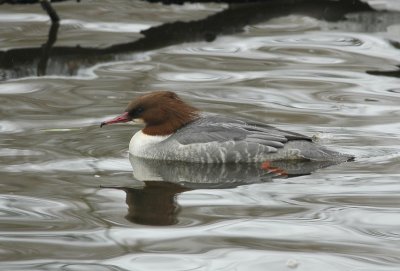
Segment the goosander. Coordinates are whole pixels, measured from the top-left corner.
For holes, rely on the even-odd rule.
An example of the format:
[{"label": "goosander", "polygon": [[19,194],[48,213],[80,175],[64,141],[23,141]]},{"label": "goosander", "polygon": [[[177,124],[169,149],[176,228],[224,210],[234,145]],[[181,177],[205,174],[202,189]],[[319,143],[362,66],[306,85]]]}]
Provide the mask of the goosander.
[{"label": "goosander", "polygon": [[353,159],[353,156],[333,151],[313,142],[310,137],[297,133],[282,130],[259,122],[238,120],[227,117],[202,113],[196,108],[184,102],[176,93],[169,91],[158,91],[140,96],[129,103],[124,113],[119,116],[101,123],[101,127],[105,125],[134,121],[145,124],[144,128],[133,135],[129,145],[129,151],[132,156],[149,159],[160,160],[181,161],[197,163],[252,163],[281,160],[301,160],[345,162]]}]

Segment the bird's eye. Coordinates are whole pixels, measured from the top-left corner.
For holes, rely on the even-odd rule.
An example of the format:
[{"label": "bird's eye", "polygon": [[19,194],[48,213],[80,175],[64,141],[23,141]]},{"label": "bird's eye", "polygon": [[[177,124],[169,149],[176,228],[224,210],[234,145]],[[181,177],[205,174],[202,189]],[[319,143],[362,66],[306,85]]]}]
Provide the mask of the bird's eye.
[{"label": "bird's eye", "polygon": [[144,107],[140,106],[136,107],[135,107],[129,110],[127,110],[127,111],[129,115],[132,119],[140,117],[141,114],[145,111]]},{"label": "bird's eye", "polygon": [[139,107],[135,110],[135,114],[138,115],[144,111],[144,108],[143,107]]}]

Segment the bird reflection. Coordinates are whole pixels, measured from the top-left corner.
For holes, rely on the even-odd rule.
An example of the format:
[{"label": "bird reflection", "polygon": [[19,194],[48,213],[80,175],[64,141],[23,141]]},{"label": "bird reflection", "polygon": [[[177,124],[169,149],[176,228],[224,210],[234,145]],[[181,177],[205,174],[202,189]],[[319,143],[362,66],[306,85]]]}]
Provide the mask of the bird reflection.
[{"label": "bird reflection", "polygon": [[177,217],[180,208],[176,200],[177,195],[180,193],[191,190],[190,188],[186,188],[174,183],[162,181],[144,181],[144,186],[141,188],[119,187],[107,187],[123,190],[126,194],[126,203],[128,206],[128,213],[125,217],[128,221],[137,224],[160,226],[172,225],[178,222]]},{"label": "bird reflection", "polygon": [[179,222],[178,218],[180,207],[177,201],[177,195],[184,192],[196,189],[218,189],[231,188],[247,184],[266,182],[279,178],[289,178],[309,174],[318,169],[326,167],[334,164],[334,162],[292,161],[278,161],[269,163],[237,164],[200,164],[171,161],[160,161],[143,159],[131,156],[130,161],[133,168],[133,178],[142,185],[134,187],[117,187],[103,186],[103,188],[110,188],[122,190],[126,193],[126,203],[128,206],[128,214],[124,217],[129,221],[136,224],[159,226],[173,225]]}]

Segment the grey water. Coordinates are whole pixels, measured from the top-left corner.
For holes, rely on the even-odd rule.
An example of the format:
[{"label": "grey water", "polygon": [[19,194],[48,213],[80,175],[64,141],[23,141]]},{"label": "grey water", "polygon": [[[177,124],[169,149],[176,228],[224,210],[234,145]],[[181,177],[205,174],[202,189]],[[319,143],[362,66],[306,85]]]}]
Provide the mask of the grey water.
[{"label": "grey water", "polygon": [[[262,270],[397,271],[400,267],[400,80],[397,66],[400,62],[400,8],[395,1],[379,1],[381,11],[370,12],[364,11],[346,13],[343,20],[326,20],[303,14],[290,14],[253,21],[239,30],[222,32],[203,40],[191,36],[187,41],[171,42],[145,49],[93,58],[59,54],[50,56],[45,73],[38,76],[38,60],[26,55],[12,65],[1,67],[0,98],[0,270]],[[143,164],[130,160],[127,151],[130,137],[141,128],[127,124],[99,129],[100,122],[122,112],[129,100],[145,92],[161,89],[173,91],[203,111],[259,121],[314,137],[316,141],[332,149],[356,155],[356,161],[334,165],[275,165],[286,170],[284,174],[262,171],[260,165],[215,167],[166,164]],[[62,18],[53,50],[54,55],[62,47],[105,48],[138,40],[144,36],[140,32],[168,23],[201,20],[228,9],[226,4],[201,4],[165,5],[140,1],[91,1],[68,1],[54,5]],[[50,21],[38,5],[0,5],[0,53],[15,49],[40,48],[48,39]]]}]

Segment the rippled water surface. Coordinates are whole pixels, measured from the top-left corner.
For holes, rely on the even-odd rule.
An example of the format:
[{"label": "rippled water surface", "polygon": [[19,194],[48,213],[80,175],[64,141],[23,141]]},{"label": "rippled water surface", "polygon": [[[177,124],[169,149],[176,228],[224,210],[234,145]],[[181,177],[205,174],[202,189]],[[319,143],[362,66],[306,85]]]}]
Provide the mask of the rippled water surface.
[{"label": "rippled water surface", "polygon": [[[50,56],[46,76],[35,77],[36,66],[22,63],[19,69],[6,68],[0,84],[0,131],[1,135],[0,164],[0,270],[325,270],[400,271],[400,139],[400,80],[397,66],[400,62],[400,14],[394,8],[386,12],[362,12],[347,14],[346,20],[326,21],[303,15],[291,14],[244,25],[242,29],[202,40],[172,43],[147,50],[122,54],[94,61],[67,61],[62,64]],[[328,147],[356,155],[356,161],[317,169],[309,165],[282,165],[288,168],[289,176],[269,172],[260,177],[260,167],[190,167],[172,164],[156,165],[129,161],[127,150],[131,135],[140,128],[127,125],[99,128],[100,121],[120,113],[131,98],[153,89],[174,90],[186,100],[205,111],[261,121],[312,136]],[[72,1],[54,5],[62,18],[55,46],[100,48],[132,41],[141,37],[140,31],[169,22],[199,20],[225,10],[228,6],[219,4],[171,6],[123,0],[77,3]],[[38,48],[46,42],[50,23],[39,6],[0,5],[0,51],[22,48]]]}]

